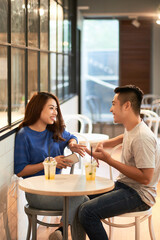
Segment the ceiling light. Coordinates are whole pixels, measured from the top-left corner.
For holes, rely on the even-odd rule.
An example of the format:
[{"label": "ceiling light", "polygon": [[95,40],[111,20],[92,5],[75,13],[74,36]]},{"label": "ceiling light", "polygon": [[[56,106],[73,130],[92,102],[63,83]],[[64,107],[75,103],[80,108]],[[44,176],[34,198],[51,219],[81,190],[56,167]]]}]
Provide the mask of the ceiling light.
[{"label": "ceiling light", "polygon": [[160,25],[160,4],[157,9],[157,16],[158,14],[157,18],[158,17],[156,21],[156,23]]},{"label": "ceiling light", "polygon": [[139,28],[141,24],[140,23],[137,19],[135,19],[132,21],[132,25],[138,28]]},{"label": "ceiling light", "polygon": [[160,19],[157,19],[156,22],[159,26],[160,24]]}]

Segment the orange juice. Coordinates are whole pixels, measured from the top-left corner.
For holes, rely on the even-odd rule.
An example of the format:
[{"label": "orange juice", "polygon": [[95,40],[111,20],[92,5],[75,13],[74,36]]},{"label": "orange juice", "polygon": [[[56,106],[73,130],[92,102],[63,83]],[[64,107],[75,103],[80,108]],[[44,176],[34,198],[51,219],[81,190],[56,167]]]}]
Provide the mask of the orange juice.
[{"label": "orange juice", "polygon": [[55,178],[56,166],[57,163],[56,162],[53,158],[50,158],[50,161],[48,160],[49,158],[47,158],[43,163],[44,165],[45,179],[49,180],[53,180]]},{"label": "orange juice", "polygon": [[85,171],[86,179],[87,181],[94,180],[95,180],[96,172],[97,162],[93,161],[95,162],[90,163],[92,162],[86,162],[85,165]]}]

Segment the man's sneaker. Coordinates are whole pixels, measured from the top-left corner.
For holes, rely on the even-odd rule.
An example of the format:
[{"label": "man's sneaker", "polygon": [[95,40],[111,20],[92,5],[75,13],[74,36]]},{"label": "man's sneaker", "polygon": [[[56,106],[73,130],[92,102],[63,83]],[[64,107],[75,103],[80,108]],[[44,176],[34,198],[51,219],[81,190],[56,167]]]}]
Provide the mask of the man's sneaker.
[{"label": "man's sneaker", "polygon": [[49,240],[62,240],[63,239],[62,232],[59,230],[57,230],[55,231],[49,235]]}]

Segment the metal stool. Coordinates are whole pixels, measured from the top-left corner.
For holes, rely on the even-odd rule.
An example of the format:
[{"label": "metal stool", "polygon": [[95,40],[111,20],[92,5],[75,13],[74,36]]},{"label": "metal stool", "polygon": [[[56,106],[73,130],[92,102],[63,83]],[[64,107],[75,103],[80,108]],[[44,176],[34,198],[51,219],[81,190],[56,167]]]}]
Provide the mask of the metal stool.
[{"label": "metal stool", "polygon": [[62,211],[45,210],[33,208],[26,204],[24,207],[25,213],[27,214],[28,220],[28,225],[27,236],[26,240],[30,240],[31,230],[32,228],[32,240],[36,240],[37,238],[37,223],[44,226],[50,227],[54,227],[59,226],[59,223],[56,224],[44,222],[37,219],[37,216],[62,216]]}]

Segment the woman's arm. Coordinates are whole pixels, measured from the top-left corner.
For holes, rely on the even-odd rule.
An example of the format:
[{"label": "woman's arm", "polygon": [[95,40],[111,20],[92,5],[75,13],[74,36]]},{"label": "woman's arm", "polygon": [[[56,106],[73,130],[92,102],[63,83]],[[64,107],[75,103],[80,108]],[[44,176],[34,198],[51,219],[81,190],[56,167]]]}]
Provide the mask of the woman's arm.
[{"label": "woman's arm", "polygon": [[25,166],[22,171],[20,171],[17,175],[18,177],[22,177],[36,174],[38,172],[44,169],[43,163],[41,162],[42,163],[34,164],[30,164]]}]

